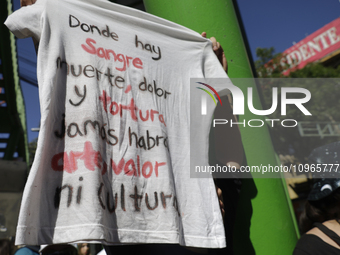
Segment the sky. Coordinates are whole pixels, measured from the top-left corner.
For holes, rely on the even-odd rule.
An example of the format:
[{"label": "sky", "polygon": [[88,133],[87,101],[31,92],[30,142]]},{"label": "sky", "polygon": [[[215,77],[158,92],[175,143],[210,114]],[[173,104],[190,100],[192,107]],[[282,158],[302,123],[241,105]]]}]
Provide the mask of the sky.
[{"label": "sky", "polygon": [[283,1],[273,0],[258,0],[254,1],[248,0],[237,0],[250,47],[254,60],[256,59],[255,51],[257,47],[265,48],[274,47],[277,53],[282,52],[293,45],[293,42],[298,42],[304,38],[340,16],[340,0],[287,0]]},{"label": "sky", "polygon": [[[272,0],[237,0],[253,59],[257,59],[255,53],[257,47],[265,48],[274,47],[276,53],[282,52],[304,38],[340,16],[340,0],[288,0],[284,1]],[[38,137],[38,132],[31,131],[31,129],[39,127],[40,113],[38,94],[38,88],[26,82],[21,81],[26,107],[26,112],[28,136],[29,142]],[[36,54],[31,39],[21,39],[17,41],[19,65],[19,74],[29,80],[36,80]],[[20,8],[19,0],[14,0],[14,9]]]}]

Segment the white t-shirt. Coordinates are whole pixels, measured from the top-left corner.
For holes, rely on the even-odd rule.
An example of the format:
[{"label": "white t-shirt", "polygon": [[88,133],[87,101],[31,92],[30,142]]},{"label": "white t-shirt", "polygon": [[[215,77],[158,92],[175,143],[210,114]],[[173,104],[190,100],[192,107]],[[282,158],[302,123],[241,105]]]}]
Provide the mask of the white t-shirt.
[{"label": "white t-shirt", "polygon": [[[36,155],[24,192],[16,235],[16,244],[34,245],[83,241],[112,245],[120,243],[178,243],[186,246],[216,248],[225,247],[224,228],[214,184],[212,178],[190,179],[189,167],[190,147],[190,114],[189,97],[190,77],[227,77],[212,50],[211,42],[190,29],[146,13],[100,0],[39,0],[33,5],[22,8],[8,17],[5,24],[19,38],[32,37],[39,41],[38,60],[38,77],[41,112],[41,124]],[[195,156],[204,164],[208,165],[208,134],[211,123],[203,123],[196,128],[205,131],[207,137],[197,138]]]}]

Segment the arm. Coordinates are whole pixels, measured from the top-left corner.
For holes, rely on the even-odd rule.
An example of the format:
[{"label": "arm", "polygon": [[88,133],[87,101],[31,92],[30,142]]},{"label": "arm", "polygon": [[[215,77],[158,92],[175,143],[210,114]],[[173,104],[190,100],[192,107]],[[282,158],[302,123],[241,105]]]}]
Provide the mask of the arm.
[{"label": "arm", "polygon": [[[218,125],[215,129],[214,135],[215,137],[215,143],[216,159],[220,162],[226,165],[236,167],[238,170],[243,162],[243,154],[244,156],[243,148],[240,131],[237,125],[230,127],[227,125]],[[221,98],[223,106],[222,107],[219,103],[214,113],[217,119],[225,119],[229,120],[232,119],[235,123],[237,120],[236,116],[233,116],[231,102],[232,104],[232,98],[230,94]],[[222,47],[215,37],[211,37],[212,45],[214,52],[223,68],[226,73],[228,72],[228,65],[227,60]],[[223,219],[224,219],[225,213],[222,191],[219,187],[215,185],[218,198]],[[205,31],[201,34],[205,39],[207,35]],[[232,146],[225,146],[230,145]]]},{"label": "arm", "polygon": [[[243,148],[240,131],[237,125],[233,125],[231,128],[227,125],[218,125],[215,129],[215,140],[216,146],[217,158],[221,163],[225,163],[227,165],[234,166],[239,169],[243,161]],[[229,95],[221,98],[223,106],[218,104],[215,113],[216,118],[221,119],[225,119],[229,120],[232,119],[235,123],[238,119],[232,113],[232,109],[231,105],[232,101],[231,95]],[[228,72],[228,65],[226,57],[222,47],[215,37],[210,38],[213,44],[213,49],[218,59],[226,73]],[[206,38],[206,32],[202,32],[202,36]],[[232,144],[232,146],[224,146],[227,144]]]}]

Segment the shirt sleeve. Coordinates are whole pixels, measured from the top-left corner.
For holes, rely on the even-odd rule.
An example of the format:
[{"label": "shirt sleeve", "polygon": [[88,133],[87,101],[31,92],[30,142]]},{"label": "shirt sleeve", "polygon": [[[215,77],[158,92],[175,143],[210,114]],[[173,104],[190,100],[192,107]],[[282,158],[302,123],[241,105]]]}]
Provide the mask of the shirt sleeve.
[{"label": "shirt sleeve", "polygon": [[5,24],[14,35],[19,38],[23,38],[32,37],[38,41],[40,40],[41,30],[41,23],[42,15],[44,8],[44,0],[38,0],[35,4],[23,7],[13,13],[6,18]]}]

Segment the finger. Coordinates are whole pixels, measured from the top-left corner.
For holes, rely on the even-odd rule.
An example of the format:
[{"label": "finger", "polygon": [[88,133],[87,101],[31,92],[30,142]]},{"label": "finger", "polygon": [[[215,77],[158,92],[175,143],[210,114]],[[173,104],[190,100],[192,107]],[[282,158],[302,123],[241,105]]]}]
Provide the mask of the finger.
[{"label": "finger", "polygon": [[222,190],[220,188],[216,187],[216,191],[219,199],[223,198]]},{"label": "finger", "polygon": [[202,37],[206,38],[207,33],[206,32],[202,32],[201,35]]},{"label": "finger", "polygon": [[37,1],[35,0],[20,0],[20,3],[21,7],[26,6],[28,6],[33,4]]},{"label": "finger", "polygon": [[220,205],[220,207],[222,202],[223,208],[224,208],[223,199],[223,194],[221,189],[216,186],[216,191]]},{"label": "finger", "polygon": [[214,51],[218,50],[218,43],[215,37],[211,37],[210,39],[212,43],[213,49]]},{"label": "finger", "polygon": [[224,217],[225,213],[223,199],[222,191],[219,187],[215,186],[216,190],[216,193],[218,197],[219,205],[223,221],[224,223]]},{"label": "finger", "polygon": [[217,187],[216,191],[219,198],[222,196],[222,190],[221,189]]},{"label": "finger", "polygon": [[27,0],[21,0],[21,6],[26,6],[31,5],[31,1]]},{"label": "finger", "polygon": [[212,41],[213,43],[213,48],[214,52],[220,61],[221,65],[222,64],[223,50],[222,45],[221,47],[220,43],[215,40],[216,41]]},{"label": "finger", "polygon": [[224,219],[225,213],[224,204],[221,200],[219,201],[220,209],[222,215],[223,221]]},{"label": "finger", "polygon": [[219,202],[221,210],[222,209],[224,209],[224,205],[223,201],[220,200]]},{"label": "finger", "polygon": [[222,48],[219,42],[216,42],[217,48],[217,50],[221,51],[222,49]]},{"label": "finger", "polygon": [[219,187],[215,186],[216,190],[216,192],[218,196],[219,197],[221,193],[221,189]]},{"label": "finger", "polygon": [[216,49],[214,49],[215,54],[219,57],[221,58],[222,57],[223,49],[219,42],[216,42]]}]

